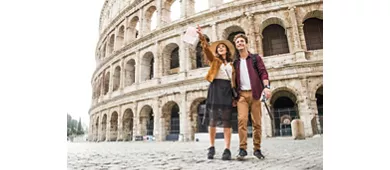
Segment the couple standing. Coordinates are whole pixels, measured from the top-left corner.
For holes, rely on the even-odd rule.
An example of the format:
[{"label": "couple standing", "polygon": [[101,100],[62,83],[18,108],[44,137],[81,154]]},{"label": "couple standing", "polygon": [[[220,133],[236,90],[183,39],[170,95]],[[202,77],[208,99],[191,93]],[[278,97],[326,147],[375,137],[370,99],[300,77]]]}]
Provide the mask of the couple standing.
[{"label": "couple standing", "polygon": [[[198,33],[202,48],[210,64],[210,68],[206,77],[207,81],[211,83],[209,87],[206,102],[206,111],[210,118],[209,127],[210,142],[211,146],[208,150],[208,159],[213,159],[215,152],[215,147],[214,145],[216,133],[216,126],[223,127],[224,131],[225,149],[222,156],[222,160],[231,160],[231,154],[230,150],[232,113],[233,107],[237,107],[238,113],[238,126],[240,147],[237,159],[243,159],[247,154],[247,126],[249,111],[251,112],[251,117],[253,128],[253,132],[254,156],[260,159],[264,159],[260,149],[262,129],[261,128],[261,105],[260,98],[263,93],[268,100],[271,95],[267,71],[260,56],[256,54],[251,54],[248,50],[248,37],[244,34],[237,34],[233,39],[235,46],[227,40],[214,41],[210,46],[207,42],[198,25]],[[232,88],[237,91],[237,97],[233,97],[232,92]],[[236,56],[235,48],[238,52]]]}]

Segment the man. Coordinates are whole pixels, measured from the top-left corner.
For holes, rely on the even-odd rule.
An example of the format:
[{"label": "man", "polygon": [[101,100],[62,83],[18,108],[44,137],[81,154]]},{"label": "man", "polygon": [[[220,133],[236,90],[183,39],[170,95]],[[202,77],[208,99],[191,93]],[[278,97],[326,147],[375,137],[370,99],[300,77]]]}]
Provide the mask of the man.
[{"label": "man", "polygon": [[[253,129],[253,134],[254,156],[260,159],[266,158],[262,155],[260,147],[262,132],[261,123],[261,119],[262,115],[261,110],[261,103],[260,99],[263,93],[268,100],[271,94],[268,77],[268,73],[260,56],[252,54],[248,51],[248,39],[246,35],[242,34],[237,34],[234,39],[235,46],[239,53],[236,57],[234,65],[236,71],[236,75],[234,75],[236,85],[235,86],[239,95],[236,100],[237,104],[238,116],[238,126],[240,146],[239,155],[238,153],[237,159],[242,160],[247,154],[247,126],[249,110],[251,113],[251,117]],[[253,58],[251,57],[256,57],[257,62],[256,67],[259,69],[255,70],[253,63]]]}]

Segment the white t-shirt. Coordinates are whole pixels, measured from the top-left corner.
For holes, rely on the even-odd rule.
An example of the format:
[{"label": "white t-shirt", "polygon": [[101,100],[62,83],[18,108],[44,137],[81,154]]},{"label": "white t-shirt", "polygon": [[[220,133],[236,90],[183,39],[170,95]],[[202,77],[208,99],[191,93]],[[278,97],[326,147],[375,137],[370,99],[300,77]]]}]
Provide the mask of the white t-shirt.
[{"label": "white t-shirt", "polygon": [[246,59],[240,59],[240,80],[241,90],[251,90],[251,87],[249,75],[247,66]]},{"label": "white t-shirt", "polygon": [[[230,63],[227,63],[226,65],[223,63],[222,63],[216,76],[215,79],[217,79],[230,80],[232,77],[232,67]],[[229,76],[229,78],[227,75],[228,72]],[[225,70],[227,70],[227,74],[226,71]]]}]

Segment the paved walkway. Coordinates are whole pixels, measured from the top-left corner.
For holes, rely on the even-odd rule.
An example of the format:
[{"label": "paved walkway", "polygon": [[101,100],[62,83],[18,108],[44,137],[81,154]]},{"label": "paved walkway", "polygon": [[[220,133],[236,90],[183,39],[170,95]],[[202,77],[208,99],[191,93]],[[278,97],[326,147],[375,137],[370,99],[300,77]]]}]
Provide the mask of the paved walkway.
[{"label": "paved walkway", "polygon": [[260,160],[253,156],[252,146],[252,139],[248,137],[248,153],[247,160],[243,161],[239,161],[234,158],[238,152],[238,139],[232,139],[231,151],[233,160],[227,161],[221,160],[224,144],[223,139],[216,140],[216,155],[214,160],[208,160],[206,155],[209,144],[207,141],[197,142],[116,142],[86,143],[68,143],[68,169],[91,169],[96,170],[100,169],[115,170],[123,169],[140,170],[177,170],[181,169],[185,170],[189,169],[194,170],[224,170],[231,169],[237,170],[242,169],[249,170],[272,169],[279,169],[283,170],[292,169],[323,169],[323,137],[317,137],[304,140],[293,140],[290,138],[273,138],[263,139],[262,151],[266,159]]}]

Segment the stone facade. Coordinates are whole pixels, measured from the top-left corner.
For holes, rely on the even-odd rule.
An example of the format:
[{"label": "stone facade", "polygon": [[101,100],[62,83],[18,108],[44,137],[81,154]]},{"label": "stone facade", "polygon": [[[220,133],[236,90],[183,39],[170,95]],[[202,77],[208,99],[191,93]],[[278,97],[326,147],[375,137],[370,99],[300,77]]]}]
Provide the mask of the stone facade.
[{"label": "stone facade", "polygon": [[[135,140],[136,136],[152,135],[159,141],[167,140],[169,135],[179,136],[185,141],[194,140],[194,135],[199,129],[199,121],[198,106],[205,100],[209,83],[204,78],[208,70],[207,64],[202,59],[202,53],[199,48],[191,48],[181,40],[188,26],[200,25],[204,33],[212,42],[220,39],[231,39],[236,33],[243,32],[249,37],[249,47],[251,52],[265,55],[263,59],[268,70],[272,88],[272,97],[267,103],[276,120],[271,120],[263,104],[263,114],[262,118],[263,136],[268,137],[284,135],[289,135],[290,122],[297,118],[303,120],[305,136],[312,136],[318,133],[322,133],[322,113],[323,61],[322,38],[323,0],[302,1],[298,0],[236,0],[226,3],[221,0],[209,0],[209,9],[195,14],[195,0],[107,0],[104,4],[101,14],[100,23],[100,35],[96,50],[96,60],[97,66],[91,81],[93,91],[92,102],[90,110],[89,141],[120,141]],[[170,19],[171,7],[174,2],[179,2],[181,9],[180,18],[174,21]],[[157,25],[152,29],[151,19],[154,15]]]}]

